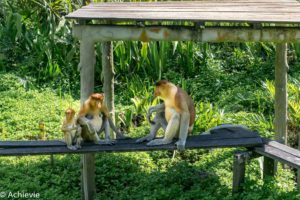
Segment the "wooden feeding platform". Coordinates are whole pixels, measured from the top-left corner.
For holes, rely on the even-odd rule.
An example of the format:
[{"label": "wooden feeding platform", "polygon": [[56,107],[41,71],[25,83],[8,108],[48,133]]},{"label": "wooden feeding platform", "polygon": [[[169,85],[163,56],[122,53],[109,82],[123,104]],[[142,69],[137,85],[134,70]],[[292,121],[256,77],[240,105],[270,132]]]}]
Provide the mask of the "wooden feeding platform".
[{"label": "wooden feeding platform", "polygon": [[[100,145],[89,143],[85,143],[82,148],[75,151],[69,150],[64,142],[55,140],[53,141],[0,141],[0,156],[21,156],[32,155],[55,154],[78,154],[89,153],[112,152],[121,152],[144,151],[167,150],[176,150],[176,147],[174,143],[168,145],[154,146],[146,146],[145,143],[136,143],[135,140],[137,139],[127,139],[125,140],[116,140],[115,145]],[[235,147],[252,147],[261,146],[263,143],[261,137],[255,132],[237,128],[235,132],[224,129],[212,134],[192,136],[188,137],[186,144],[186,149],[214,148]]]}]

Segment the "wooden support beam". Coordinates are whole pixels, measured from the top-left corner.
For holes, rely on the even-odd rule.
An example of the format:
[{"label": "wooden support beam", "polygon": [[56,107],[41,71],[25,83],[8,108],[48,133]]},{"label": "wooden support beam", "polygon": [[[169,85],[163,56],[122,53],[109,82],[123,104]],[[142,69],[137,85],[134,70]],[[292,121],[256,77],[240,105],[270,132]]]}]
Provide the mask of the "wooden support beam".
[{"label": "wooden support beam", "polygon": [[[103,86],[103,90],[105,94],[105,101],[111,114],[111,116],[113,120],[113,122],[115,122],[115,118],[114,95],[114,79],[115,71],[114,73],[113,53],[113,43],[109,41],[110,42],[102,42],[102,72],[104,81]],[[113,131],[111,131],[111,138],[115,140],[116,137]]]},{"label": "wooden support beam", "polygon": [[[297,187],[300,191],[300,168],[298,169],[297,170]],[[298,150],[300,150],[300,133],[298,133]]]},{"label": "wooden support beam", "polygon": [[276,46],[276,54],[275,75],[275,118],[274,123],[275,133],[275,137],[278,142],[285,144],[287,144],[287,109],[288,105],[287,100],[287,72],[288,68],[287,59],[287,44],[285,43],[278,43]]},{"label": "wooden support beam", "polygon": [[247,160],[250,156],[249,152],[235,152],[234,156],[233,167],[233,179],[232,190],[232,194],[234,195],[239,192],[242,191],[242,186],[244,182],[245,178],[245,170],[246,158]]},{"label": "wooden support beam", "polygon": [[272,159],[272,158],[265,156],[263,158],[263,177],[264,179],[269,176],[274,176],[275,174],[275,160]]},{"label": "wooden support beam", "polygon": [[[86,99],[93,93],[94,89],[95,59],[95,55],[94,42],[87,40],[82,39],[80,45],[80,62],[79,66],[80,72],[81,86],[80,90],[81,94],[81,104],[83,104]],[[82,199],[87,200],[91,200],[95,198],[96,189],[95,184],[95,155],[91,153],[83,154],[81,158],[82,180]]]},{"label": "wooden support beam", "polygon": [[73,28],[73,36],[79,39],[88,38],[95,42],[112,41],[117,41],[121,40],[126,41],[142,41],[146,42],[151,41],[189,41],[212,42],[293,42],[300,41],[300,29],[291,27],[269,28],[256,29],[244,27],[207,27],[203,29],[191,27],[161,26],[152,26],[142,27],[125,25],[121,26],[105,25],[75,25]]}]

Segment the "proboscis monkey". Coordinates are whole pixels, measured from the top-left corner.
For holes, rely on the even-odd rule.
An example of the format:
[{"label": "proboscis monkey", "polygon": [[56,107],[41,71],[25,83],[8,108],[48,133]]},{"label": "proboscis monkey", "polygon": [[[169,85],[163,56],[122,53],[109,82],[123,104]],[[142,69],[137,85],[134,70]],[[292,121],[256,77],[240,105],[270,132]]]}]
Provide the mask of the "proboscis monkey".
[{"label": "proboscis monkey", "polygon": [[[195,109],[193,101],[191,97],[183,90],[179,87],[170,82],[165,80],[157,81],[154,94],[155,97],[159,97],[164,100],[164,103],[149,108],[147,115],[147,118],[151,124],[150,133],[146,136],[137,140],[137,142],[150,141],[146,144],[150,146],[168,144],[172,142],[173,138],[180,138],[176,143],[178,150],[184,150],[187,136],[188,136],[188,132],[192,131],[195,119]],[[155,139],[157,132],[159,128],[163,128],[165,132],[165,135],[163,139]],[[154,111],[157,113],[153,121],[151,119],[151,115]]]},{"label": "proboscis monkey", "polygon": [[[75,111],[71,108],[68,108],[65,112],[65,116],[61,130],[63,131],[64,135],[64,140],[67,145],[67,149],[68,148],[71,150],[76,150],[80,148],[81,148],[81,144],[82,140],[81,135],[81,127],[77,124],[75,115]],[[75,147],[74,145],[75,143]]]},{"label": "proboscis monkey", "polygon": [[[84,141],[92,141],[99,144],[113,144],[110,138],[110,132],[109,127],[111,127],[117,135],[117,138],[124,138],[123,134],[116,128],[109,114],[108,108],[106,106],[104,100],[105,97],[103,93],[94,93],[86,100],[80,110],[78,117],[78,121],[80,125],[82,125],[83,130],[82,131],[82,136]],[[100,140],[98,134],[102,132],[104,129],[105,135],[105,141]]]}]

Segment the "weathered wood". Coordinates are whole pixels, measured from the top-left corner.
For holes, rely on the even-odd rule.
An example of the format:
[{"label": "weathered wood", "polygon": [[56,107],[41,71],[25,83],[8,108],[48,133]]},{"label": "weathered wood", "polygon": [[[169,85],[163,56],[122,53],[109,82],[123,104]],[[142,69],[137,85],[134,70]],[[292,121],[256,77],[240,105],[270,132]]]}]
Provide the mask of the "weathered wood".
[{"label": "weathered wood", "polygon": [[[81,87],[80,89],[81,93],[81,104],[85,103],[84,102],[94,90],[95,62],[95,55],[94,42],[87,39],[83,39],[80,43],[80,62],[79,69],[80,67]],[[83,154],[81,158],[82,168],[82,199],[89,200],[94,199],[96,191],[95,184],[95,154]]]},{"label": "weathered wood", "polygon": [[[117,140],[115,145],[110,146],[104,145],[99,145],[88,143],[83,144],[83,148],[75,151],[70,150],[63,145],[58,141],[57,146],[48,146],[43,146],[39,145],[35,147],[31,145],[31,146],[26,147],[24,142],[22,142],[23,146],[15,146],[13,147],[0,149],[0,156],[23,155],[33,155],[56,154],[79,154],[86,153],[109,152],[127,152],[144,151],[167,150],[176,150],[175,141],[172,144],[159,146],[147,146],[143,143],[139,144],[135,143],[135,139],[131,139],[127,140]],[[204,135],[192,136],[188,137],[186,144],[186,149],[212,148],[235,147],[256,147],[262,145],[262,141],[260,137],[248,137],[234,138],[224,137],[220,134],[218,138],[217,135],[211,135],[214,137],[206,137],[209,135]]]},{"label": "weathered wood", "polygon": [[242,186],[244,182],[245,176],[245,165],[247,157],[249,157],[249,156],[248,152],[237,152],[234,154],[233,169],[233,176],[232,191],[233,195],[243,190]]},{"label": "weathered wood", "polygon": [[254,148],[255,152],[256,152],[262,155],[273,159],[289,165],[295,168],[299,169],[300,165],[300,157],[298,157],[292,154],[282,150],[268,145],[264,145],[263,147],[256,147]]},{"label": "weathered wood", "polygon": [[82,181],[82,186],[81,184],[83,194],[82,195],[82,199],[87,200],[91,200],[95,199],[96,190],[95,177],[95,155],[93,154],[83,154],[82,157],[81,161],[82,167],[82,175],[81,173]]},{"label": "weathered wood", "polygon": [[276,141],[264,138],[263,139],[262,138],[263,142],[263,143],[281,150],[298,157],[300,157],[300,151],[296,149],[283,144]]},{"label": "weathered wood", "polygon": [[120,41],[118,40],[128,41],[132,40],[139,41],[189,41],[212,42],[285,42],[300,41],[300,28],[265,28],[261,29],[245,28],[223,27],[196,29],[193,27],[186,27],[170,26],[166,27],[160,26],[151,26],[141,27],[125,25],[121,26],[105,25],[75,25],[73,28],[73,36],[79,39],[88,38],[94,42],[113,41]]},{"label": "weathered wood", "polygon": [[[224,129],[216,131],[212,134],[202,135],[200,134],[196,136],[189,136],[187,140],[195,143],[200,142],[206,142],[210,140],[215,140],[236,139],[242,139],[240,140],[251,138],[256,138],[259,144],[263,144],[262,140],[263,141],[257,133],[245,129],[239,128],[238,128],[233,132],[231,132],[226,129]],[[61,147],[65,147],[66,145],[63,141],[57,140],[49,140],[45,141],[0,141],[0,148],[6,148],[37,147],[53,147],[57,146]],[[129,139],[127,140],[116,140],[116,144],[135,144],[135,139]],[[83,146],[89,145],[89,143],[83,143]],[[270,143],[273,141],[269,141]],[[266,141],[265,138],[264,141]]]},{"label": "weathered wood", "polygon": [[80,43],[80,61],[79,65],[80,75],[80,81],[81,85],[80,89],[81,95],[81,104],[83,104],[86,99],[92,94],[94,89],[95,65],[95,60],[96,62],[95,55],[94,42],[88,39],[82,39]]},{"label": "weathered wood", "polygon": [[300,14],[298,9],[300,5],[300,3],[295,0],[284,1],[279,0],[275,1],[197,1],[181,2],[183,1],[161,2],[145,2],[99,3],[91,4],[75,11],[67,15],[67,18],[80,19],[96,19],[107,20],[130,21],[189,21],[218,22],[257,22],[274,23],[278,22],[285,23],[300,23]]},{"label": "weathered wood", "polygon": [[[105,94],[105,101],[111,114],[111,116],[113,120],[114,123],[115,121],[115,116],[114,97],[114,79],[115,71],[114,73],[113,53],[113,43],[109,41],[107,42],[102,42],[102,72],[104,81],[103,82],[103,90]],[[116,136],[115,133],[111,130],[111,138],[115,140]]]},{"label": "weathered wood", "polygon": [[275,118],[274,122],[275,134],[275,139],[281,143],[287,144],[287,105],[288,107],[287,100],[287,72],[288,68],[287,59],[287,44],[285,43],[278,43],[276,46],[276,54],[275,75]]},{"label": "weathered wood", "polygon": [[264,179],[269,176],[274,176],[275,174],[275,163],[274,159],[270,158],[266,156],[264,156],[263,159],[264,159],[263,162],[263,177]]}]

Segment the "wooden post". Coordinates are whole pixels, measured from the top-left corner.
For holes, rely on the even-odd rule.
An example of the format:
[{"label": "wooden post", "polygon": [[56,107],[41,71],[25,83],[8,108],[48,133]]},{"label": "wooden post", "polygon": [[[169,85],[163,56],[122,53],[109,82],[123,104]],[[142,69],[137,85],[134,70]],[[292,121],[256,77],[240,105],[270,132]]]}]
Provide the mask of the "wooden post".
[{"label": "wooden post", "polygon": [[[79,66],[80,72],[81,86],[80,90],[81,94],[81,104],[83,104],[85,100],[89,97],[89,95],[93,93],[94,89],[95,64],[95,54],[94,43],[88,40],[82,40],[80,44],[80,62]],[[95,198],[96,189],[95,184],[95,155],[90,153],[88,154],[83,154],[81,158],[82,170],[82,199],[87,200],[91,200]]]},{"label": "wooden post", "polygon": [[[299,191],[300,189],[300,169],[297,169],[297,187]],[[298,148],[300,151],[300,133],[298,133]]]},{"label": "wooden post", "polygon": [[245,165],[247,157],[249,157],[249,153],[247,152],[235,152],[234,156],[233,167],[233,178],[232,193],[233,195],[241,191],[242,191],[242,184],[244,183],[245,177]]},{"label": "wooden post", "polygon": [[274,176],[275,174],[275,161],[271,158],[264,156],[263,159],[264,159],[263,162],[263,179],[264,179],[269,176]]},{"label": "wooden post", "polygon": [[287,59],[287,44],[285,43],[278,43],[276,46],[276,54],[275,75],[275,120],[274,124],[275,130],[275,137],[278,142],[282,143],[287,144],[287,105],[288,107],[287,100],[287,72],[288,68]]},{"label": "wooden post", "polygon": [[[102,42],[102,71],[104,79],[103,90],[105,94],[105,101],[111,114],[111,116],[113,120],[114,123],[115,121],[115,117],[114,110],[115,112],[114,103],[114,79],[115,71],[114,73],[113,54],[113,43],[109,41],[110,42]],[[116,135],[111,130],[111,138],[114,139],[116,138]]]}]

